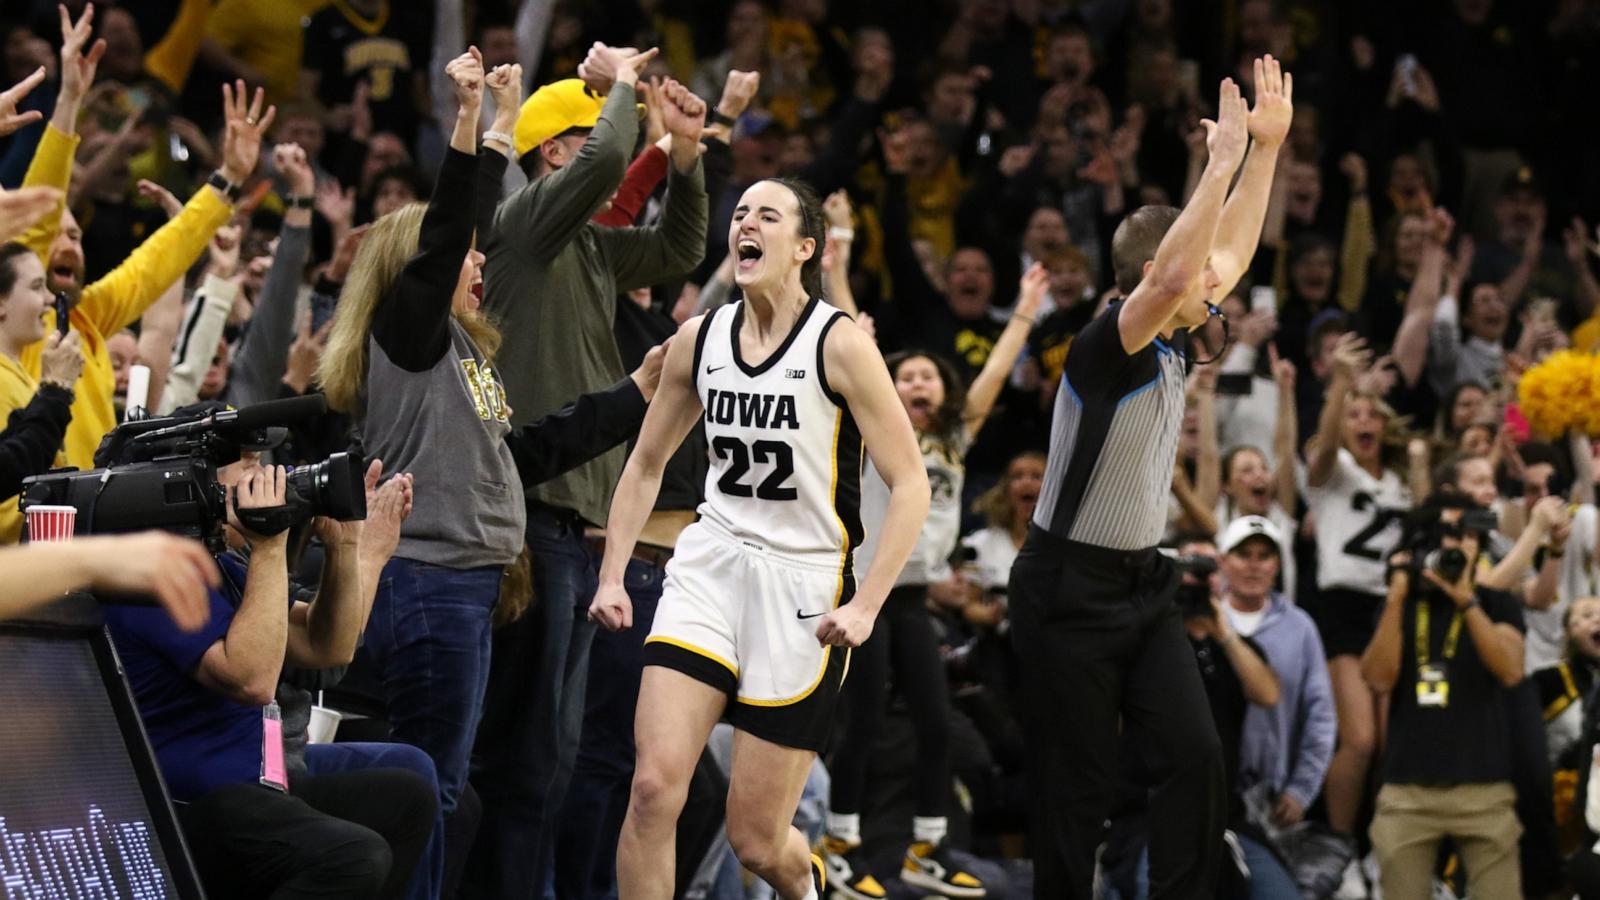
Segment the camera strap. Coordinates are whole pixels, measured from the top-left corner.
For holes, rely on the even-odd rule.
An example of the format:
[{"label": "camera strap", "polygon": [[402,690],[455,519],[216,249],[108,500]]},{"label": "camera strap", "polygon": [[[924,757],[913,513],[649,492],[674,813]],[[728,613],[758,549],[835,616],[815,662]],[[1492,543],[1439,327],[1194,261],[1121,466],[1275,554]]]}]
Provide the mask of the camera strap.
[{"label": "camera strap", "polygon": [[[1429,632],[1431,603],[1424,601],[1416,604],[1415,623],[1416,658],[1419,668],[1430,663],[1430,647]],[[1454,613],[1441,650],[1441,659],[1447,663],[1452,661],[1458,648],[1459,638],[1464,621],[1464,615],[1458,608]]]}]

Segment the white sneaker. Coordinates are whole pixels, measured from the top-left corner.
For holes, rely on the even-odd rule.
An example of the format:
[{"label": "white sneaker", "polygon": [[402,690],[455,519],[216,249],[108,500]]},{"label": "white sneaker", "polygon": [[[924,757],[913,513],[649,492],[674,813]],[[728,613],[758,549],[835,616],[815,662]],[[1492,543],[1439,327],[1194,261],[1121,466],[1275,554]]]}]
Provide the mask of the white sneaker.
[{"label": "white sneaker", "polygon": [[1361,860],[1352,859],[1345,869],[1341,884],[1333,896],[1335,900],[1368,900],[1369,894],[1366,880],[1362,872]]}]

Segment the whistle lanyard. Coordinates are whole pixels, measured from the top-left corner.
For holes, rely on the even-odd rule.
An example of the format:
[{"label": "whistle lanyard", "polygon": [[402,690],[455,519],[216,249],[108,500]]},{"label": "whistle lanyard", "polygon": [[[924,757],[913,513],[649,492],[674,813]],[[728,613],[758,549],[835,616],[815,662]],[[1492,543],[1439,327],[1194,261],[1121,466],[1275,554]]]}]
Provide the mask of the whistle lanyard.
[{"label": "whistle lanyard", "polygon": [[[1429,639],[1430,609],[1432,604],[1425,601],[1417,604],[1415,616],[1415,648],[1418,668],[1425,666],[1430,662]],[[1445,662],[1451,661],[1455,655],[1464,618],[1462,611],[1458,608],[1454,613],[1444,641],[1441,656]]]}]

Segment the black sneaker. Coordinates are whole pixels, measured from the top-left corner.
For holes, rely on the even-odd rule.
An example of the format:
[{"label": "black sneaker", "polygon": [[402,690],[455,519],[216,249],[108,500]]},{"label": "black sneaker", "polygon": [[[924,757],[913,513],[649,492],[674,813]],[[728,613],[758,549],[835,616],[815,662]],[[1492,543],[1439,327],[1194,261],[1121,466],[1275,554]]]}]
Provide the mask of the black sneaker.
[{"label": "black sneaker", "polygon": [[[812,858],[824,866],[824,885],[832,881],[834,895],[852,900],[885,900],[888,893],[870,873],[859,844],[852,845],[831,836],[824,836],[820,845],[821,856]],[[827,897],[819,888],[819,897]]]},{"label": "black sneaker", "polygon": [[986,897],[986,888],[978,878],[962,870],[950,859],[947,847],[942,843],[915,842],[908,847],[900,877],[902,882],[915,888],[947,897],[974,900]]}]

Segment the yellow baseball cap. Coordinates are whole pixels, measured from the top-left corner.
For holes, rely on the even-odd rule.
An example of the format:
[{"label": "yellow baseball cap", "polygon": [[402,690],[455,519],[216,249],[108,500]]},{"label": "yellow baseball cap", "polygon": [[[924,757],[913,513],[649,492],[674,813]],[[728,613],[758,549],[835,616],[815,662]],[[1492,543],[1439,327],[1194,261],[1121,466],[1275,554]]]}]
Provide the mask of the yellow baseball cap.
[{"label": "yellow baseball cap", "polygon": [[523,102],[515,128],[514,138],[516,153],[523,156],[544,142],[572,128],[592,128],[597,122],[606,98],[595,93],[578,78],[557,81],[540,87]]}]

